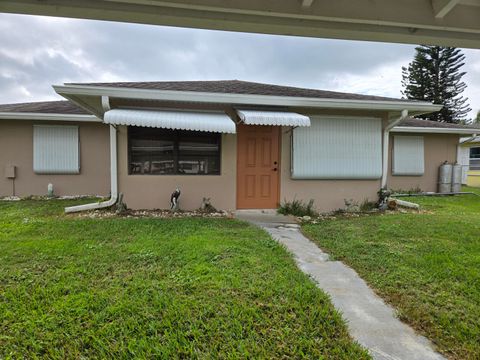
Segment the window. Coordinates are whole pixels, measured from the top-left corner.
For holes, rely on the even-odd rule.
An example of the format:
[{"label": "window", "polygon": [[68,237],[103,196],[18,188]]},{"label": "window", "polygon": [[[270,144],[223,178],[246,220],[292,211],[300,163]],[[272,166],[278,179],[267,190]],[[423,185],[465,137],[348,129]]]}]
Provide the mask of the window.
[{"label": "window", "polygon": [[474,148],[470,148],[470,154],[469,169],[472,170],[480,170],[480,147],[472,147]]},{"label": "window", "polygon": [[38,125],[34,125],[33,130],[33,167],[35,173],[44,174],[77,174],[80,172],[79,149],[79,143],[78,126]]},{"label": "window", "polygon": [[297,179],[377,179],[381,177],[382,171],[382,126],[381,119],[373,118],[331,116],[311,117],[311,127],[298,127],[293,130],[292,145],[292,178]]},{"label": "window", "polygon": [[424,138],[421,136],[394,136],[392,174],[395,175],[401,175],[420,176],[424,174]]},{"label": "window", "polygon": [[129,174],[172,175],[220,175],[220,153],[221,135],[215,133],[169,130],[152,128],[128,127],[129,143]]}]

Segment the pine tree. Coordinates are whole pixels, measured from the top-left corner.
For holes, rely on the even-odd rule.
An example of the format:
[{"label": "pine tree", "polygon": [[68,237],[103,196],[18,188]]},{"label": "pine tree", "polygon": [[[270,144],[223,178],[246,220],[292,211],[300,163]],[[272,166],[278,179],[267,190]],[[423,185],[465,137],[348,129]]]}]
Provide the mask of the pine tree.
[{"label": "pine tree", "polygon": [[445,106],[438,112],[429,114],[419,115],[423,118],[435,121],[457,123],[467,115],[471,110],[467,102],[468,98],[461,96],[466,87],[461,78],[467,73],[460,70],[464,65],[465,56],[460,49],[451,47],[429,46],[423,45],[416,47],[416,53],[412,62],[406,67],[402,67],[402,83],[403,89],[402,94],[409,99],[428,101]]}]

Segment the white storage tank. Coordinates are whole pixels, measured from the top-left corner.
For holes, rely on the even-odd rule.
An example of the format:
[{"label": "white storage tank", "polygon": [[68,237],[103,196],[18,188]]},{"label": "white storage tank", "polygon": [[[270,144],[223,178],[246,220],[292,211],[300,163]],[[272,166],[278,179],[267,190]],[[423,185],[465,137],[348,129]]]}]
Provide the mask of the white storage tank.
[{"label": "white storage tank", "polygon": [[439,171],[438,192],[441,193],[447,193],[451,192],[451,191],[452,185],[451,187],[452,178],[453,166],[445,162],[440,166]]},{"label": "white storage tank", "polygon": [[455,163],[452,168],[452,182],[451,191],[454,192],[461,192],[462,182],[462,165]]}]

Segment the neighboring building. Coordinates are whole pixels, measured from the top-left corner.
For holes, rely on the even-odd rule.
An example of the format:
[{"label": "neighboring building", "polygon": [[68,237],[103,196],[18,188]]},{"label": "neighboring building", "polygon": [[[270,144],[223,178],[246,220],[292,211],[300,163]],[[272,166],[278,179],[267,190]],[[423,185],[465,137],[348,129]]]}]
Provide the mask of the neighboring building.
[{"label": "neighboring building", "polygon": [[[480,137],[473,136],[468,138],[463,138],[460,140],[459,153],[459,159],[462,159],[458,162],[463,165],[464,169],[464,179],[466,180],[463,182],[469,186],[480,187]],[[479,131],[480,134],[480,128]]]},{"label": "neighboring building", "polygon": [[[473,134],[476,130],[469,127],[413,119],[409,117],[438,110],[441,106],[424,102],[255,83],[233,80],[226,81],[106,83],[68,84],[53,87],[69,101],[61,101],[0,105],[0,167],[5,168],[5,176],[0,179],[0,196],[16,195],[21,196],[46,194],[48,183],[52,184],[56,195],[104,195],[123,193],[125,201],[130,208],[168,208],[170,195],[177,186],[181,189],[180,205],[184,209],[199,208],[203,197],[210,198],[213,206],[222,209],[276,208],[281,201],[294,199],[313,200],[320,212],[344,207],[344,199],[375,200],[379,189],[384,186],[395,189],[420,188],[425,191],[436,191],[438,168],[444,161],[456,162],[459,137]],[[110,164],[111,155],[116,161]]]}]

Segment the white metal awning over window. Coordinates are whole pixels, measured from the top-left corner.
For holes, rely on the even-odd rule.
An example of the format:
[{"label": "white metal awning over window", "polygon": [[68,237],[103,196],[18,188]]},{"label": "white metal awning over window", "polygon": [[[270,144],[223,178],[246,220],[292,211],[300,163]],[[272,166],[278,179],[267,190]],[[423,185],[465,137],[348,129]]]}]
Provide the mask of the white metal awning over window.
[{"label": "white metal awning over window", "polygon": [[306,116],[296,113],[291,112],[269,111],[245,110],[237,110],[237,114],[243,122],[248,125],[266,125],[289,126],[310,126],[310,118]]},{"label": "white metal awning over window", "polygon": [[227,133],[236,133],[236,128],[235,124],[225,113],[217,112],[200,112],[186,111],[164,110],[147,110],[125,109],[113,109],[104,113],[104,122],[109,124],[173,129],[210,132]]}]

